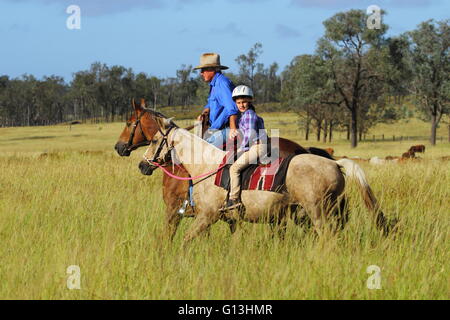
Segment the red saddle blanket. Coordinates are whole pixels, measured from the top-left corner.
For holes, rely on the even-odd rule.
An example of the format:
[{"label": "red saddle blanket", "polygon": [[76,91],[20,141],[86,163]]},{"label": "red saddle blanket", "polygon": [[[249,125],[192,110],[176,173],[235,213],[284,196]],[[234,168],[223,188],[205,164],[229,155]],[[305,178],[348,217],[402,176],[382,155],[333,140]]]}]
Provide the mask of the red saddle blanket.
[{"label": "red saddle blanket", "polygon": [[[259,165],[255,164],[251,165],[242,171],[240,175],[241,181],[241,190],[261,190],[282,193],[286,191],[285,180],[286,182],[286,174],[290,161],[296,155],[292,155],[286,158],[279,158],[266,165]],[[229,169],[232,164],[228,164],[216,174],[215,185],[223,188],[229,191],[230,185],[230,180]],[[221,166],[227,162],[227,155],[223,160]]]}]

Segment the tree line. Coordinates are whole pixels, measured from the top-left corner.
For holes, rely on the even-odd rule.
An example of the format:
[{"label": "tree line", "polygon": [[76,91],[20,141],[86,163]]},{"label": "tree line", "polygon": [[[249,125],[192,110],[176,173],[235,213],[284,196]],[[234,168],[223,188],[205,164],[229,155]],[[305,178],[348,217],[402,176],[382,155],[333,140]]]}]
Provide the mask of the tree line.
[{"label": "tree line", "polygon": [[[449,20],[437,21],[429,20],[420,24],[416,29],[394,37],[386,37],[388,26],[382,22],[379,29],[368,29],[367,24],[368,15],[363,10],[351,10],[338,13],[323,22],[325,29],[324,35],[317,41],[315,53],[296,56],[281,72],[276,61],[267,67],[258,61],[263,51],[262,43],[257,43],[235,59],[239,68],[237,73],[226,72],[227,76],[236,84],[246,84],[254,89],[256,103],[280,103],[284,110],[297,112],[301,120],[299,124],[304,130],[306,140],[314,133],[318,140],[331,141],[334,130],[346,130],[352,147],[356,147],[362,136],[376,123],[396,120],[405,115],[405,111],[398,108],[400,100],[411,99],[424,119],[430,121],[431,127],[430,142],[436,144],[436,130],[442,118],[448,121],[450,110],[450,68],[449,51],[450,35]],[[139,73],[123,66],[110,66],[96,61],[86,70],[74,73],[71,81],[67,84],[63,78],[53,75],[39,80],[30,74],[12,79],[6,75],[0,76],[0,126],[26,126],[54,124],[69,121],[93,119],[104,121],[122,120],[130,110],[129,106],[131,98],[145,98],[150,108],[157,109],[168,106],[176,107],[183,111],[205,105],[210,86],[202,81],[200,75],[192,70],[192,65],[181,65],[174,77],[160,78],[143,72]]]},{"label": "tree line", "polygon": [[[27,126],[56,124],[65,121],[78,120],[82,121],[95,118],[104,121],[113,121],[124,118],[129,110],[130,100],[134,98],[144,98],[152,109],[170,106],[175,106],[184,111],[192,107],[206,104],[207,97],[209,93],[209,85],[201,79],[200,74],[192,71],[192,65],[183,65],[177,70],[175,77],[159,78],[142,72],[137,74],[130,68],[126,68],[122,66],[108,66],[100,62],[96,62],[91,65],[89,70],[80,71],[73,74],[73,80],[69,83],[65,83],[62,77],[52,75],[39,80],[32,75],[25,75],[11,80],[7,75],[0,76],[0,126]],[[255,92],[261,102],[279,102],[280,78],[277,74],[278,68],[276,62],[267,68],[258,62],[256,72],[249,78],[244,74],[225,73],[235,83],[246,83],[250,81],[259,88]]]}]

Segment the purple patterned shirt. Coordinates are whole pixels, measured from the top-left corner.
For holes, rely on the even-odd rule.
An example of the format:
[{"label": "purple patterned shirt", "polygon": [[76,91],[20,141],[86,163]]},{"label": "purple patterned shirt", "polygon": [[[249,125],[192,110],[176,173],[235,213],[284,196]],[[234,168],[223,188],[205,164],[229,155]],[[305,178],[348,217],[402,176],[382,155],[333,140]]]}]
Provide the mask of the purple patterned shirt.
[{"label": "purple patterned shirt", "polygon": [[264,129],[264,122],[262,118],[258,116],[254,110],[250,109],[241,114],[238,126],[243,138],[240,148],[245,151],[248,151],[251,146],[252,145],[259,140],[265,139],[266,133]]}]

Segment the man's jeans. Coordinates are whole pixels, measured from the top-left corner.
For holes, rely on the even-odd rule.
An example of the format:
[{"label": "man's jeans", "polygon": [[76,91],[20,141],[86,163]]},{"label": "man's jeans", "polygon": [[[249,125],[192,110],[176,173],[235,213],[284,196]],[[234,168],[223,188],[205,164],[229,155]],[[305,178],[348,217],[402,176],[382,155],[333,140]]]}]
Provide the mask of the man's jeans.
[{"label": "man's jeans", "polygon": [[205,140],[209,143],[219,148],[220,150],[227,141],[229,133],[230,128],[226,128],[221,130],[213,129],[209,129],[205,132],[204,137]]}]

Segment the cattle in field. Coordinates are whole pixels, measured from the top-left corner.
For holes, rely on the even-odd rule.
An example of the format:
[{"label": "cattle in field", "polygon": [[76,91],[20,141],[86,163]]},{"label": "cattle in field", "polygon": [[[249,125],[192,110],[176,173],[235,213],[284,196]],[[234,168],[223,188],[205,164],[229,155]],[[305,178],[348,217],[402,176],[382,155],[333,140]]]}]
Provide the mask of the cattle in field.
[{"label": "cattle in field", "polygon": [[403,152],[402,157],[404,159],[411,159],[415,158],[415,153],[412,151],[408,151],[404,153]]},{"label": "cattle in field", "polygon": [[417,152],[424,153],[425,151],[425,146],[423,145],[413,145],[415,146],[411,146],[408,151],[416,153]]},{"label": "cattle in field", "polygon": [[329,154],[332,156],[334,155],[334,149],[332,148],[325,148],[324,150]]}]

